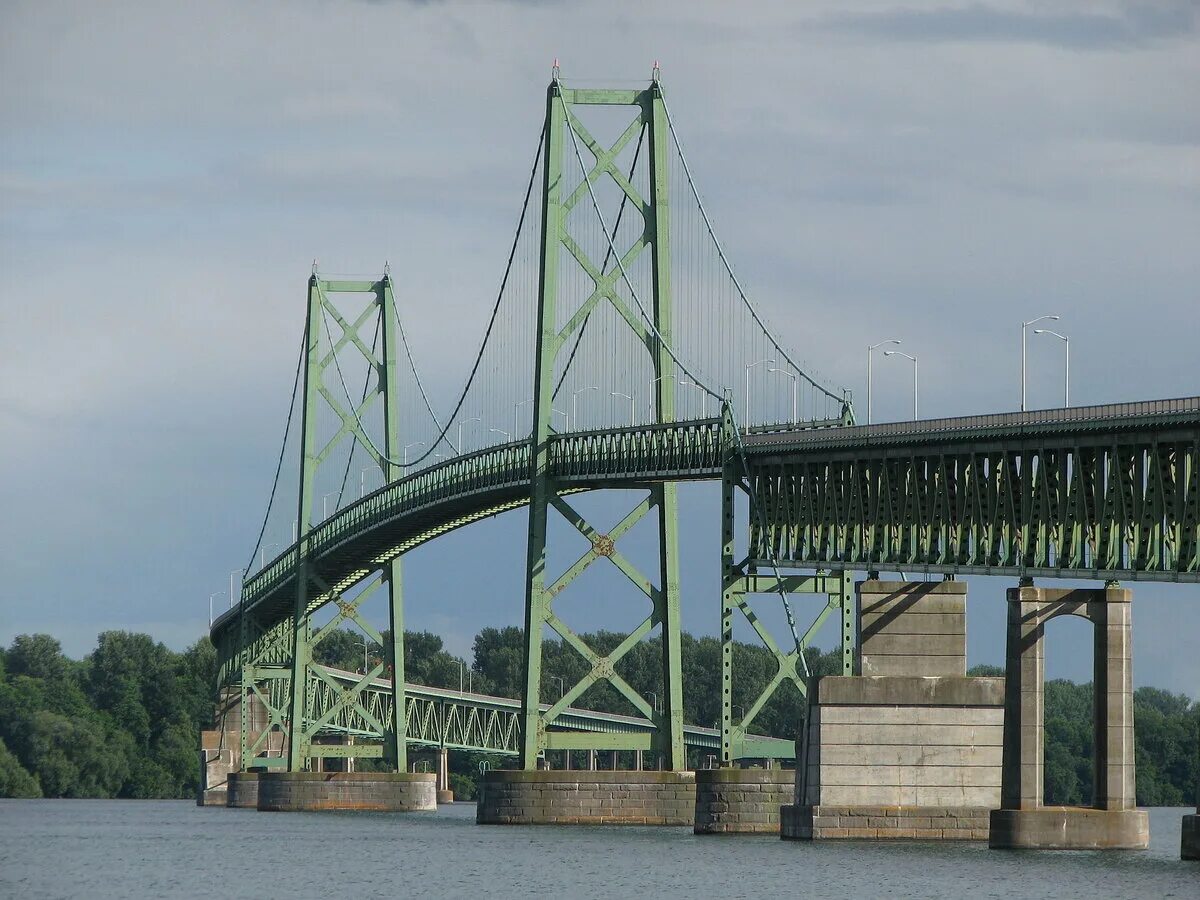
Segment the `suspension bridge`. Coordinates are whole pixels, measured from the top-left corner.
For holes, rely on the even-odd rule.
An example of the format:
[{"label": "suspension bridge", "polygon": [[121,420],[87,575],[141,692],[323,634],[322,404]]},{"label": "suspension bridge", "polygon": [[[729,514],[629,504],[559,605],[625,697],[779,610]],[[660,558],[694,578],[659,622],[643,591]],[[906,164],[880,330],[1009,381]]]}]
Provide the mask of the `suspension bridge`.
[{"label": "suspension bridge", "polygon": [[[501,747],[516,759],[504,791],[535,775],[547,751],[649,750],[662,760],[662,776],[689,770],[688,747],[713,749],[727,771],[739,758],[795,755],[753,733],[755,718],[784,683],[817,703],[803,653],[826,620],[839,626],[844,678],[862,677],[862,612],[854,572],[876,580],[881,572],[1001,576],[1029,591],[1035,579],[1088,579],[1111,591],[1115,582],[1200,582],[1200,397],[873,425],[858,424],[850,393],[810,367],[752,303],[716,235],[657,75],[637,90],[574,86],[555,72],[500,286],[462,389],[443,405],[408,334],[404,296],[390,270],[365,278],[310,273],[302,347],[273,489],[236,605],[212,624],[223,695],[236,698],[223,729],[238,733],[237,769],[267,768],[299,778],[328,757],[375,757],[397,774],[408,771],[408,747],[432,740],[419,712],[432,690],[405,684],[402,566],[408,551],[459,528],[519,508],[528,508],[522,696],[458,695],[454,722],[503,710],[496,740],[449,739],[450,745]],[[721,645],[721,720],[716,730],[685,723],[680,651],[678,483],[717,482],[722,501],[721,583],[711,591]],[[572,584],[593,565],[613,566],[646,608],[614,649],[602,653],[567,623]],[[750,704],[734,707],[734,622],[741,616],[773,656],[778,670]],[[314,648],[347,624],[383,647],[383,658],[361,674],[334,672],[314,663]],[[661,638],[662,697],[653,706],[621,675],[626,654],[651,635]],[[551,634],[585,660],[587,673],[546,699],[541,648]],[[616,525],[604,529],[581,513],[575,494],[612,490],[635,497]],[[786,640],[773,635],[748,604],[754,593],[775,596],[787,623]],[[588,692],[603,683],[626,701],[628,715],[585,712]],[[646,571],[621,546],[634,539],[657,546],[657,563]],[[812,620],[797,617],[796,594],[823,597]],[[588,546],[566,566],[552,566],[575,534]],[[387,608],[384,629],[364,613],[373,596]],[[292,543],[279,549],[263,539],[291,528]],[[1005,787],[1023,777],[1017,763],[1005,767]]]}]

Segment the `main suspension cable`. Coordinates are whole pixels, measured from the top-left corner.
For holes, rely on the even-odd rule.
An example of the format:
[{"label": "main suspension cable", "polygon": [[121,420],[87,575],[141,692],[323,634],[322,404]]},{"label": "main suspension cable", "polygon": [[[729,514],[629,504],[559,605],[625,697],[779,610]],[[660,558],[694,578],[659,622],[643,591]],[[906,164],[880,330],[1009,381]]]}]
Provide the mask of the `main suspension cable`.
[{"label": "main suspension cable", "polygon": [[298,358],[284,434],[277,463],[277,467],[262,525],[255,545],[252,550],[250,559],[244,569],[244,573],[249,573],[255,556],[259,549],[267,527],[274,499],[277,491],[289,434],[295,408],[295,403],[303,365],[308,336],[308,326],[306,325],[303,334]]}]

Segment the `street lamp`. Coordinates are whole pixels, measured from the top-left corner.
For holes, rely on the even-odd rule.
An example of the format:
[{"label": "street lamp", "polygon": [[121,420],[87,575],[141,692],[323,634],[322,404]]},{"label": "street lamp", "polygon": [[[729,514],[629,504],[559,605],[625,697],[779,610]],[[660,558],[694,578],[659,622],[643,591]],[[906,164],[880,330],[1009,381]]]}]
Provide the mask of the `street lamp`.
[{"label": "street lamp", "polygon": [[610,396],[623,398],[629,400],[630,404],[630,427],[634,424],[636,418],[635,413],[635,403],[634,398],[632,395],[621,392],[610,392]]},{"label": "street lamp", "polygon": [[405,445],[402,449],[402,462],[405,467],[407,467],[407,453],[410,448],[421,446],[425,446],[425,442],[421,441],[416,442]]},{"label": "street lamp", "polygon": [[676,375],[672,373],[668,373],[654,378],[649,381],[649,385],[651,389],[649,410],[651,423],[657,420],[657,410],[655,390],[655,386],[664,379],[676,379]]},{"label": "street lamp", "polygon": [[275,543],[268,543],[260,546],[260,570],[265,564],[265,553],[268,547],[271,548],[277,548],[279,545]]},{"label": "street lamp", "polygon": [[462,433],[463,425],[470,422],[479,422],[482,420],[477,416],[463,420],[458,423],[458,445],[456,449],[457,453],[461,455],[463,452],[463,444]]},{"label": "street lamp", "polygon": [[918,417],[918,366],[916,357],[902,351],[896,351],[884,351],[885,356],[899,355],[912,361],[914,382],[913,414],[914,422]]},{"label": "street lamp", "polygon": [[656,692],[652,691],[647,691],[643,693],[649,698],[652,698],[652,706],[653,712],[657,715],[660,711],[658,705],[658,696]]},{"label": "street lamp", "polygon": [[1064,383],[1064,407],[1069,407],[1069,337],[1054,331],[1047,329],[1035,329],[1034,334],[1048,334],[1060,339],[1064,342],[1065,356]]},{"label": "street lamp", "polygon": [[[322,495],[322,521],[328,517],[327,508],[327,498],[340,495],[340,491],[331,491]],[[335,511],[336,513],[336,506]]]},{"label": "street lamp", "polygon": [[571,420],[575,421],[577,429],[578,427],[578,420],[576,403],[578,395],[587,391],[592,390],[598,391],[600,389],[595,386],[588,386],[572,392]]},{"label": "street lamp", "polygon": [[886,345],[900,345],[901,341],[897,339],[888,339],[868,346],[867,385],[867,415],[866,424],[871,424],[872,420],[872,352],[879,347]]},{"label": "street lamp", "polygon": [[360,470],[360,500],[365,494],[365,473],[373,469],[377,469],[378,465],[371,465]]},{"label": "street lamp", "polygon": [[565,694],[565,683],[563,678],[558,676],[550,676],[552,681],[557,681],[559,685],[560,689],[560,700]]},{"label": "street lamp", "polygon": [[555,408],[551,408],[551,423],[553,420],[553,416],[556,414],[563,415],[566,421],[565,424],[565,431],[570,431],[570,415],[566,412]]},{"label": "street lamp", "polygon": [[360,641],[356,641],[352,642],[352,646],[362,646],[364,654],[364,663],[362,672],[365,677],[368,671],[368,644],[365,637]]},{"label": "street lamp", "polygon": [[767,371],[771,373],[780,373],[792,379],[792,408],[791,423],[797,422],[797,412],[798,376],[795,374],[784,369],[779,368],[769,367]]},{"label": "street lamp", "polygon": [[691,386],[701,391],[701,404],[702,408],[701,412],[702,418],[707,418],[707,402],[708,390],[703,386],[691,381],[679,381],[680,386]]},{"label": "street lamp", "polygon": [[750,370],[760,365],[766,364],[773,366],[778,362],[774,359],[763,359],[756,362],[749,364],[744,367],[744,405],[742,413],[744,424],[749,424],[749,417]]},{"label": "street lamp", "polygon": [[[517,411],[524,405],[533,403],[533,399],[525,399],[515,404],[514,407],[513,434],[517,434],[521,433],[518,423],[518,418]],[[531,421],[531,432],[534,424]]]},{"label": "street lamp", "polygon": [[499,429],[489,427],[489,433],[497,433],[503,435],[506,439],[506,441],[512,441],[512,434],[506,431]]},{"label": "street lamp", "polygon": [[1060,319],[1060,315],[1044,315],[1027,322],[1022,322],[1021,337],[1021,411],[1026,411],[1026,330],[1029,326],[1041,321],[1048,320],[1056,321]]},{"label": "street lamp", "polygon": [[216,597],[224,595],[224,592],[216,592],[211,594],[209,598],[210,602],[210,616],[209,618],[210,628],[214,620],[213,602]]},{"label": "street lamp", "polygon": [[238,580],[238,587],[237,591],[238,599],[240,602],[241,586],[241,580],[246,570],[240,568],[230,573],[230,588],[229,592],[230,606],[232,610],[234,603],[234,593],[235,575]]}]

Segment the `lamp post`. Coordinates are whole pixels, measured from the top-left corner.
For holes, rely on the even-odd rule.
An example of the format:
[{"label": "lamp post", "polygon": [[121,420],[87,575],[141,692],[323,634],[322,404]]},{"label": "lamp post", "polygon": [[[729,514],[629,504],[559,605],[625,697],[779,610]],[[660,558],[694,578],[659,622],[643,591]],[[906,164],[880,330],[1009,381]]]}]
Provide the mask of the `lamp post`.
[{"label": "lamp post", "polygon": [[551,407],[551,420],[552,422],[554,414],[563,415],[565,419],[565,431],[570,431],[570,416],[567,412]]},{"label": "lamp post", "polygon": [[578,430],[577,402],[577,398],[579,394],[592,390],[599,391],[599,388],[595,386],[587,386],[572,393],[571,404],[571,418],[576,424],[575,426]]},{"label": "lamp post", "polygon": [[550,676],[552,681],[557,681],[559,685],[560,689],[560,700],[565,694],[565,683],[563,678],[558,676]]},{"label": "lamp post", "polygon": [[750,419],[749,408],[750,378],[750,370],[758,366],[766,364],[771,366],[776,365],[776,359],[763,359],[744,366],[744,405],[742,413],[743,424],[749,424]]},{"label": "lamp post", "polygon": [[362,646],[364,655],[364,661],[362,673],[365,677],[368,671],[368,644],[365,637],[360,641],[354,641],[351,646]]},{"label": "lamp post", "polygon": [[889,356],[898,355],[908,359],[913,363],[914,394],[913,399],[913,417],[915,421],[918,417],[918,366],[916,357],[902,351],[884,351],[884,356]]},{"label": "lamp post", "polygon": [[377,466],[368,466],[360,470],[360,500],[365,494],[365,473],[373,469],[377,468]]},{"label": "lamp post", "polygon": [[410,448],[421,446],[425,446],[425,442],[421,441],[416,442],[405,445],[402,449],[402,462],[405,467],[407,467],[407,453]]},{"label": "lamp post", "polygon": [[214,606],[213,602],[216,597],[224,595],[224,592],[217,592],[210,594],[209,598],[210,602],[210,613],[209,622],[211,627],[214,620]]},{"label": "lamp post", "polygon": [[773,373],[780,373],[792,379],[792,408],[791,423],[797,422],[797,407],[798,379],[797,375],[784,369],[769,367],[767,371]]},{"label": "lamp post", "polygon": [[900,339],[888,339],[868,346],[867,375],[867,418],[866,423],[869,425],[872,421],[872,355],[874,350],[885,345],[901,345]]},{"label": "lamp post", "polygon": [[1047,334],[1058,338],[1064,342],[1065,356],[1064,381],[1064,407],[1069,407],[1069,337],[1054,331],[1047,329],[1035,329],[1034,334]]},{"label": "lamp post", "polygon": [[[327,507],[327,501],[329,497],[340,495],[340,491],[331,491],[322,495],[322,520],[328,518]],[[335,511],[336,513],[336,506]]]},{"label": "lamp post", "polygon": [[668,373],[654,378],[649,381],[649,385],[651,389],[649,401],[650,422],[657,421],[656,408],[656,399],[655,388],[658,383],[666,379],[676,379],[676,375],[672,373]]},{"label": "lamp post", "polygon": [[244,576],[245,570],[240,568],[230,572],[230,588],[229,592],[230,606],[232,610],[234,603],[234,595],[235,575],[238,580],[237,582],[238,586],[237,593],[238,600],[240,601],[241,587],[241,578]]},{"label": "lamp post", "polygon": [[701,412],[702,418],[707,418],[707,400],[708,392],[706,388],[694,382],[685,380],[679,382],[680,386],[690,386],[698,389],[701,393]]},{"label": "lamp post", "polygon": [[1060,319],[1060,316],[1051,314],[1041,316],[1027,322],[1022,322],[1021,335],[1021,411],[1026,411],[1026,331],[1029,326],[1041,321],[1047,320],[1056,321]]},{"label": "lamp post", "polygon": [[636,417],[635,412],[635,401],[632,395],[621,392],[610,392],[610,396],[619,397],[626,399],[630,402],[630,426],[634,425]]},{"label": "lamp post", "polygon": [[277,543],[268,543],[260,546],[260,570],[265,564],[265,553],[268,547],[273,548],[279,547]]},{"label": "lamp post", "polygon": [[[521,434],[518,422],[518,410],[524,405],[533,403],[533,399],[526,399],[515,403],[513,413],[514,417],[513,424],[513,434]],[[533,426],[531,421],[531,432]]]},{"label": "lamp post", "polygon": [[503,435],[506,439],[506,441],[512,441],[512,433],[499,429],[489,427],[489,433],[497,433]]},{"label": "lamp post", "polygon": [[481,418],[477,416],[475,417],[471,417],[461,421],[458,424],[458,444],[456,448],[457,453],[461,455],[463,452],[463,442],[462,433],[463,425],[470,422],[480,422]]},{"label": "lamp post", "polygon": [[652,698],[652,707],[653,711],[656,715],[660,712],[658,702],[658,694],[654,691],[648,691],[643,693],[649,698]]}]

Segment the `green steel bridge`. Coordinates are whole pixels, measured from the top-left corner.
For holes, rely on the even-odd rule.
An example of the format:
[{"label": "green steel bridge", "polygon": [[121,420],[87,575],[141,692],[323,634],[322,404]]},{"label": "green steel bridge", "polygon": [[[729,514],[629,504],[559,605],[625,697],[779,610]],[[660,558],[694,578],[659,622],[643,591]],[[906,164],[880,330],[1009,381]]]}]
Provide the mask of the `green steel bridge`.
[{"label": "green steel bridge", "polygon": [[[688,747],[715,750],[725,763],[747,756],[791,756],[791,743],[753,735],[753,720],[784,682],[808,689],[803,651],[828,619],[840,622],[844,672],[853,668],[853,573],[880,572],[1137,581],[1200,582],[1200,397],[873,425],[857,424],[849,392],[832,387],[780,341],[745,295],[703,207],[657,78],[640,90],[572,88],[556,77],[547,91],[545,120],[500,289],[465,387],[439,418],[405,330],[394,274],[357,278],[312,273],[294,397],[272,498],[237,605],[212,624],[223,688],[264,705],[274,730],[289,737],[280,765],[299,772],[321,756],[377,756],[403,771],[408,745],[469,747],[513,754],[528,769],[545,750],[655,749],[670,769],[686,768]],[[402,560],[414,547],[479,520],[528,506],[523,696],[506,700],[404,684]],[[689,481],[719,482],[722,493],[722,582],[712,588],[722,648],[722,721],[715,731],[683,723],[676,484]],[[590,647],[555,602],[594,564],[613,565],[649,609],[610,653]],[[734,621],[743,616],[778,664],[774,677],[744,709],[732,704]],[[342,626],[353,626],[384,649],[384,658],[360,676],[316,666],[312,649]],[[588,664],[588,673],[553,702],[543,702],[542,641],[553,632]],[[653,706],[621,676],[621,659],[641,640],[662,636],[662,704]],[[603,530],[581,514],[572,496],[587,491],[631,491],[640,497],[615,525]],[[658,571],[644,573],[618,545],[642,519],[654,524]],[[781,643],[750,609],[750,594],[777,594],[792,633]],[[601,681],[629,701],[628,717],[588,712],[575,703]],[[589,548],[564,569],[551,571],[546,550],[566,532],[583,536]],[[248,702],[241,702],[242,766],[262,757],[267,734],[250,737]],[[365,616],[365,604],[385,585],[389,639]],[[790,598],[800,592],[826,598],[812,622],[797,622]],[[263,535],[290,522],[295,536],[271,560]],[[281,477],[289,446],[299,459],[294,486]],[[351,746],[321,743],[331,733],[363,738]],[[608,115],[606,140],[588,119],[599,110]],[[366,491],[368,471],[383,485]]]}]

